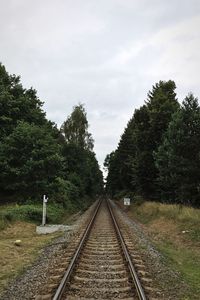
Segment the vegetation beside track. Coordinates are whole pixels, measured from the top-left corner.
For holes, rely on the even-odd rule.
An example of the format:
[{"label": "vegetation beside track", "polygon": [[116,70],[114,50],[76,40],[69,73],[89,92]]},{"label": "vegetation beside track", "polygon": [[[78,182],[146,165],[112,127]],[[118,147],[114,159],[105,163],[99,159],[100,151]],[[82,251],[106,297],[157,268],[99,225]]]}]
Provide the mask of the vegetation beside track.
[{"label": "vegetation beside track", "polygon": [[[30,222],[39,225],[42,221],[42,208],[43,210],[42,204],[36,203],[37,204],[30,203],[32,204],[21,204],[12,204],[4,205],[0,206],[0,230],[4,229],[9,226],[13,224],[17,221],[21,221]],[[85,199],[80,207],[76,206],[72,206],[67,208],[61,204],[55,203],[48,203],[47,208],[47,223],[54,224],[65,224],[69,219],[71,215],[80,211],[84,211],[92,202],[92,199]]]},{"label": "vegetation beside track", "polygon": [[[31,215],[37,218],[38,212],[37,204],[44,194],[53,202],[68,209],[84,209],[85,206],[90,204],[90,199],[95,199],[96,194],[101,194],[103,187],[103,177],[93,150],[94,146],[94,141],[91,134],[88,130],[89,126],[87,115],[84,105],[80,104],[74,107],[72,112],[63,123],[60,129],[57,128],[56,124],[47,119],[45,112],[43,110],[43,103],[38,97],[36,92],[33,88],[27,89],[23,88],[19,76],[8,74],[4,66],[0,62],[0,205],[14,201],[20,204],[27,204],[27,200],[30,204],[35,204],[36,208],[32,207],[27,208]],[[8,213],[12,217],[18,215],[18,211]],[[26,215],[27,219],[27,213],[23,211],[22,216]]]},{"label": "vegetation beside track", "polygon": [[[17,221],[9,226],[5,229],[0,231],[0,254],[1,252],[0,261],[1,268],[0,277],[0,294],[6,286],[7,286],[8,282],[20,274],[30,265],[31,265],[36,258],[39,254],[41,249],[46,245],[51,242],[53,238],[58,237],[62,233],[57,233],[46,235],[37,235],[35,229],[35,224],[23,221]],[[22,240],[21,246],[17,246],[13,243],[18,239]]]},{"label": "vegetation beside track", "polygon": [[108,172],[106,187],[107,193],[113,198],[118,198],[117,195],[122,192],[127,196],[131,194],[138,195],[142,195],[144,199],[165,203],[190,205],[194,207],[200,207],[200,106],[197,98],[191,93],[180,103],[177,98],[176,93],[176,85],[174,81],[158,81],[148,94],[144,105],[135,110],[121,137],[116,150],[107,155],[105,160],[104,165]]},{"label": "vegetation beside track", "polygon": [[180,279],[187,283],[188,287],[187,294],[183,299],[199,299],[200,289],[199,283],[200,273],[200,255],[199,251],[200,243],[200,209],[196,209],[180,205],[174,205],[151,202],[145,202],[132,204],[130,208],[127,212],[130,217],[141,223],[144,230],[151,239],[154,245],[163,255],[165,263],[180,273]]},{"label": "vegetation beside track", "polygon": [[[36,204],[19,205],[17,204],[11,204],[0,206],[0,254],[1,252],[0,261],[1,268],[0,277],[0,294],[7,285],[8,282],[23,272],[30,265],[31,265],[40,253],[41,249],[55,238],[63,234],[61,232],[45,235],[40,235],[36,234],[36,225],[41,224],[42,212],[42,205]],[[48,204],[47,211],[47,217],[48,223],[56,223],[69,224],[73,223],[77,216],[74,211],[70,211],[57,204]],[[19,239],[21,240],[21,246],[16,246],[14,241]]]},{"label": "vegetation beside track", "polygon": [[[38,224],[40,224],[42,219],[42,205],[34,205],[36,204],[24,205],[13,204],[11,205],[5,205],[1,207],[0,208],[0,230],[4,229],[12,224],[17,221],[21,221],[32,222]],[[53,204],[55,205],[48,205],[48,222],[53,223],[60,223],[62,219],[62,218],[66,213],[67,212],[63,210],[61,206],[57,205]]]}]

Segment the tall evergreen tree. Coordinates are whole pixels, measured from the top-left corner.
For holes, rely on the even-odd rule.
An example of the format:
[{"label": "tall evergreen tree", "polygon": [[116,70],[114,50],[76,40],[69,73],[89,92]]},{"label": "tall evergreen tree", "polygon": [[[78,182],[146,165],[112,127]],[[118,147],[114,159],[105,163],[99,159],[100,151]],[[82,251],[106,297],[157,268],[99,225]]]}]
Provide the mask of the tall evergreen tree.
[{"label": "tall evergreen tree", "polygon": [[183,102],[182,106],[177,113],[174,114],[164,138],[162,145],[160,146],[155,154],[156,161],[156,165],[159,171],[159,178],[158,180],[161,192],[162,198],[168,201],[183,203],[187,203],[200,206],[200,108],[198,104],[198,100],[190,93]]},{"label": "tall evergreen tree", "polygon": [[116,192],[119,191],[118,183],[119,181],[118,175],[119,171],[118,172],[119,164],[116,154],[116,151],[112,151],[111,153],[106,156],[104,163],[105,170],[107,171],[106,186],[106,191],[113,197]]},{"label": "tall evergreen tree", "polygon": [[134,113],[134,120],[135,126],[133,132],[135,147],[136,151],[133,155],[132,164],[132,181],[134,189],[137,193],[141,194],[145,197],[152,198],[157,198],[157,188],[156,184],[157,174],[153,153],[160,144],[163,136],[171,119],[173,113],[178,109],[179,105],[177,101],[175,92],[174,91],[176,87],[173,81],[170,80],[166,82],[161,81],[154,86],[152,90],[148,93],[148,97],[145,105],[144,105]]},{"label": "tall evergreen tree", "polygon": [[152,166],[153,162],[150,155],[152,146],[152,141],[149,132],[150,125],[150,121],[148,109],[146,105],[144,105],[139,109],[135,110],[134,116],[134,120],[135,126],[132,134],[134,138],[135,151],[132,155],[132,162],[131,166],[132,178],[131,177],[132,183],[133,191],[146,197],[152,194],[153,190],[151,178],[152,170]]},{"label": "tall evergreen tree", "polygon": [[132,162],[132,158],[135,152],[135,146],[133,138],[134,138],[133,134],[134,128],[134,117],[128,123],[123,134],[122,135],[118,147],[116,151],[107,156],[104,162],[104,166],[108,169],[107,184],[108,188],[112,193],[116,193],[122,190],[127,191],[132,189],[132,172],[131,168]]},{"label": "tall evergreen tree", "polygon": [[120,140],[118,147],[112,160],[108,175],[108,182],[114,192],[125,190],[133,191],[141,194],[146,197],[153,198],[157,197],[157,171],[153,154],[160,144],[163,136],[166,130],[174,112],[178,109],[179,105],[176,98],[175,90],[176,86],[173,81],[170,80],[166,82],[161,81],[154,86],[152,90],[148,93],[148,97],[145,105],[135,111],[133,116],[129,122]]}]

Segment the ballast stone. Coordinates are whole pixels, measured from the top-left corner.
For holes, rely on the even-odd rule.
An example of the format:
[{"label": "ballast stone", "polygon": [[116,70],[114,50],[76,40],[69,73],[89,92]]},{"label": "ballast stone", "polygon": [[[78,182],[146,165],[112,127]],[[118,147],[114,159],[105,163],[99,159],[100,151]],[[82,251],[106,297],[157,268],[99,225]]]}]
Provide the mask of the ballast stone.
[{"label": "ballast stone", "polygon": [[46,234],[53,233],[57,231],[68,231],[72,230],[74,226],[64,225],[61,224],[57,225],[47,225],[43,226],[41,225],[36,227],[36,233],[39,234]]}]

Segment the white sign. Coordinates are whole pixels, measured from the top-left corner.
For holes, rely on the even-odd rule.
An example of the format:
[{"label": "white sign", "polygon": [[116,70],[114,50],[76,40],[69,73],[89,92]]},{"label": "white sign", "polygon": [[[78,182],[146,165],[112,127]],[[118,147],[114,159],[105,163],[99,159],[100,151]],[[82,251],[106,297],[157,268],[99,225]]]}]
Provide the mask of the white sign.
[{"label": "white sign", "polygon": [[129,207],[130,203],[130,198],[124,198],[124,205],[128,205]]},{"label": "white sign", "polygon": [[46,197],[46,195],[43,196],[43,200],[46,204],[48,201],[48,197]]}]

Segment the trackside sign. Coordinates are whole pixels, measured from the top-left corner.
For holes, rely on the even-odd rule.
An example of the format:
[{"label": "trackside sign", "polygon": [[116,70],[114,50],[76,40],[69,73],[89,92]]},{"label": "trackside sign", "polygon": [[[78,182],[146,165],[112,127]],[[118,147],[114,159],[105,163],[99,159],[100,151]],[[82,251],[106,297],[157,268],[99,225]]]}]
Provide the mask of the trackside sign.
[{"label": "trackside sign", "polygon": [[129,206],[130,204],[130,198],[124,198],[124,205]]}]

